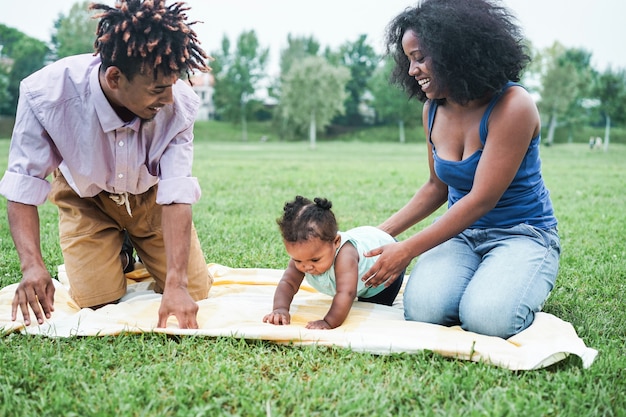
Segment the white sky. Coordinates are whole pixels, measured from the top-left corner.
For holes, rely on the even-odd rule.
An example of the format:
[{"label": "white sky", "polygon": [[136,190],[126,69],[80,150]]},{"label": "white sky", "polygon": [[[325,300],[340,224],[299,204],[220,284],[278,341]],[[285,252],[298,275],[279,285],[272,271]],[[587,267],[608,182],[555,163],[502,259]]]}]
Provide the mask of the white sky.
[{"label": "white sky", "polygon": [[[293,36],[312,36],[320,42],[322,49],[328,46],[335,48],[347,41],[354,42],[360,34],[366,34],[377,51],[382,52],[382,37],[387,22],[406,7],[415,4],[414,0],[318,0],[313,1],[291,0],[186,0],[190,8],[189,19],[204,21],[194,26],[204,49],[209,52],[219,49],[222,37],[225,33],[233,43],[241,32],[254,29],[262,46],[270,48],[270,71],[274,76],[277,71],[280,50],[286,47],[286,40],[289,33]],[[526,35],[537,48],[549,47],[557,40],[567,47],[583,47],[592,53],[592,66],[602,72],[609,64],[613,68],[626,68],[626,48],[622,45],[626,38],[626,0],[504,0],[504,5],[508,6],[518,18]],[[67,14],[76,0],[0,0],[0,23],[13,27],[43,41],[49,41],[54,22],[61,13]],[[113,6],[114,0],[95,0]]]}]

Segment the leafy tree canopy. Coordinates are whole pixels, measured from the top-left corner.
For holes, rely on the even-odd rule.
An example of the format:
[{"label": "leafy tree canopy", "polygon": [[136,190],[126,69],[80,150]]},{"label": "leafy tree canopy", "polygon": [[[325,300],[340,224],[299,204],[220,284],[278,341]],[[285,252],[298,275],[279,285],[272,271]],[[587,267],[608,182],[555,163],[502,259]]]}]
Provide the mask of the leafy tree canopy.
[{"label": "leafy tree canopy", "polygon": [[92,18],[96,11],[89,11],[88,8],[90,1],[83,1],[72,6],[67,16],[61,13],[54,24],[54,29],[51,40],[56,53],[57,58],[80,54],[93,52],[94,48],[95,34],[98,21]]},{"label": "leafy tree canopy", "polygon": [[334,117],[345,112],[344,102],[347,95],[346,86],[350,78],[350,73],[348,69],[342,66],[332,66],[324,57],[310,56],[293,63],[289,71],[284,78],[281,99],[281,106],[282,116],[292,128],[295,134],[301,134],[313,125],[316,132],[321,132],[329,125]]},{"label": "leafy tree canopy", "polygon": [[44,66],[50,54],[50,50],[44,42],[28,36],[21,32],[13,28],[0,24],[0,43],[1,47],[0,54],[0,75],[3,79],[0,83],[0,89],[4,89],[0,95],[4,98],[0,103],[0,114],[7,115],[14,115],[16,110],[18,94],[19,94],[19,84],[21,80]]}]

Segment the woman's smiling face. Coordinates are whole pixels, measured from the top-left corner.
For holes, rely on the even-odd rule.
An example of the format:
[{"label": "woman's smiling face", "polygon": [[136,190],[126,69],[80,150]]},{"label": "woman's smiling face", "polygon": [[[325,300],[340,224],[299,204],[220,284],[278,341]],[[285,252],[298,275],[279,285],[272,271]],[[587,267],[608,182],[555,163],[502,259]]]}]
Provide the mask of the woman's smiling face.
[{"label": "woman's smiling face", "polygon": [[408,59],[409,63],[408,74],[414,78],[428,99],[438,99],[443,98],[443,93],[438,87],[432,72],[432,58],[426,55],[420,44],[419,40],[415,32],[409,29],[404,34],[402,38],[402,44],[403,50]]}]

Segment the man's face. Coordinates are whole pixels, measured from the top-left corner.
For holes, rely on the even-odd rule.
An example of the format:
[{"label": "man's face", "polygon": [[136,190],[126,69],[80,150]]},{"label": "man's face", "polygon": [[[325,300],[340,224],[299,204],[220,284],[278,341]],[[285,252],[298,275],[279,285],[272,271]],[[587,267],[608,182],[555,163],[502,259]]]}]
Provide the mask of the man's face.
[{"label": "man's face", "polygon": [[114,87],[111,91],[112,95],[109,99],[114,105],[126,109],[142,119],[147,120],[152,120],[164,106],[174,102],[172,90],[172,86],[178,79],[178,75],[165,76],[159,73],[156,78],[151,74],[137,74],[130,80],[116,68],[110,68],[106,71],[114,71],[115,78]]}]

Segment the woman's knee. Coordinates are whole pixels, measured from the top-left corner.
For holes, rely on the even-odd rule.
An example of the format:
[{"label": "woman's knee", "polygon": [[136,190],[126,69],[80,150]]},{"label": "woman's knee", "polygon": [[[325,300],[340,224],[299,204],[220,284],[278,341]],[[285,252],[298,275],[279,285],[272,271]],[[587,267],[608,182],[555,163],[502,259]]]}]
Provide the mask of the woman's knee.
[{"label": "woman's knee", "polygon": [[413,290],[405,291],[403,301],[405,319],[411,321],[416,321],[449,326],[450,325],[458,324],[458,304],[453,301],[453,297],[441,294],[437,296],[431,292],[423,289],[421,290],[413,288]]},{"label": "woman's knee", "polygon": [[458,314],[459,302],[467,285],[467,279],[457,270],[445,270],[441,267],[438,275],[418,268],[414,268],[405,287],[403,298],[404,314],[406,320],[417,321],[450,326],[459,324]]},{"label": "woman's knee", "polygon": [[470,303],[462,302],[459,309],[459,315],[461,327],[465,330],[485,335],[498,337],[506,339],[520,332],[528,327],[534,319],[534,311],[526,308],[517,308],[508,304],[505,299],[501,302],[483,301],[479,303]]}]

